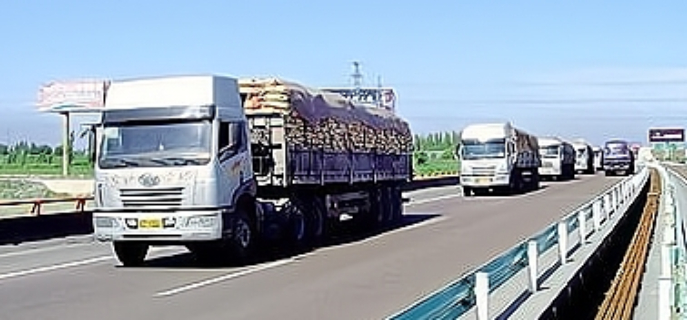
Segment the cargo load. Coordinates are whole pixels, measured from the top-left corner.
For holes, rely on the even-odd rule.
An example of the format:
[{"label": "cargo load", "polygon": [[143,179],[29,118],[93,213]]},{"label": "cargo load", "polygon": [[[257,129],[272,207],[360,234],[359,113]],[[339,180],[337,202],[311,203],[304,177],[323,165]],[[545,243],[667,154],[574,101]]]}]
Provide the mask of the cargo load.
[{"label": "cargo load", "polygon": [[408,123],[387,109],[355,103],[339,94],[306,87],[296,83],[277,78],[251,78],[239,80],[239,88],[244,104],[244,110],[250,122],[255,167],[261,184],[275,184],[280,185],[297,184],[354,182],[380,180],[408,180],[412,174],[411,156],[413,144],[412,136]]},{"label": "cargo load", "polygon": [[294,149],[320,149],[337,152],[347,151],[360,152],[373,152],[393,154],[410,153],[412,146],[412,135],[408,124],[389,110],[361,104],[356,104],[339,94],[305,87],[296,83],[276,78],[266,78],[262,79],[239,79],[240,91],[244,100],[244,105],[247,115],[274,114],[283,114],[287,123],[285,141]]}]

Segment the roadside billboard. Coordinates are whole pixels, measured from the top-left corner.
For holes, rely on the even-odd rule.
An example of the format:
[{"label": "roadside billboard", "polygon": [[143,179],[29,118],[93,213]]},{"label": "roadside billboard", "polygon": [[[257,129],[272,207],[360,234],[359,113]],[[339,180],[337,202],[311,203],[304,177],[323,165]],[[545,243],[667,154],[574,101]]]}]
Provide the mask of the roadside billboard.
[{"label": "roadside billboard", "polygon": [[683,128],[650,128],[648,136],[652,149],[653,156],[657,159],[661,160],[680,161],[684,161],[685,157],[685,133]]},{"label": "roadside billboard", "polygon": [[106,94],[110,84],[110,80],[83,79],[78,80],[54,81],[43,84],[39,89],[37,99],[37,106],[39,111],[46,112],[96,112],[103,108],[105,102]]},{"label": "roadside billboard", "polygon": [[649,142],[653,143],[654,142],[685,142],[685,135],[684,128],[650,128],[649,131]]},{"label": "roadside billboard", "polygon": [[380,106],[388,110],[395,111],[396,95],[395,90],[391,88],[362,88],[358,91],[354,88],[320,88],[320,90],[337,93],[349,99],[365,104],[377,105],[379,103]]}]

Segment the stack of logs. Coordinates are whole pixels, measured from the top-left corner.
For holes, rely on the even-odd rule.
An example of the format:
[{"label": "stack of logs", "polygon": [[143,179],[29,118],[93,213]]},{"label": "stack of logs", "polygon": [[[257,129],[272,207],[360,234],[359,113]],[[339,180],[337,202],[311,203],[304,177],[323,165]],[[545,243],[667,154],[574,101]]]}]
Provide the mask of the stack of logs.
[{"label": "stack of logs", "polygon": [[280,113],[284,115],[286,124],[285,138],[290,147],[299,150],[322,150],[326,152],[344,152],[394,154],[408,153],[412,151],[412,135],[407,123],[390,112],[379,116],[367,110],[372,106],[354,105],[343,97],[333,93],[326,93],[326,100],[321,92],[305,89],[293,84],[289,84],[276,79],[258,81],[240,82],[242,93],[246,94],[244,104],[247,113]]}]

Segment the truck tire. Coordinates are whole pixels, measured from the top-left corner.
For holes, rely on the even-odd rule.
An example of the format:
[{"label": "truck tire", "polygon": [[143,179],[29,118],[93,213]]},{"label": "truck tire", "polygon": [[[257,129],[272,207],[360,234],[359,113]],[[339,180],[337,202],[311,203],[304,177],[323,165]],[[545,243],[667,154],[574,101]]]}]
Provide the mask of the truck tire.
[{"label": "truck tire", "polygon": [[290,206],[286,209],[287,217],[285,232],[285,237],[288,244],[292,247],[298,248],[302,246],[306,243],[307,237],[307,219],[305,214],[302,209],[298,206],[294,204],[290,204]]},{"label": "truck tire", "polygon": [[324,202],[319,196],[314,196],[309,198],[308,201],[305,205],[306,210],[304,210],[306,226],[306,242],[311,245],[316,245],[321,242],[324,236],[327,216],[326,209]]},{"label": "truck tire", "polygon": [[463,197],[468,197],[472,196],[472,188],[467,186],[462,186],[462,191]]},{"label": "truck tire", "polygon": [[134,266],[138,266],[142,265],[149,249],[148,245],[143,243],[133,242],[115,241],[113,244],[115,254],[123,266],[127,267]]},{"label": "truck tire", "polygon": [[390,188],[391,192],[390,203],[391,207],[390,214],[390,218],[389,222],[393,225],[397,224],[402,221],[403,215],[403,198],[401,188],[397,185],[395,185]]},{"label": "truck tire", "polygon": [[230,257],[237,262],[241,263],[245,263],[252,254],[254,246],[255,248],[256,232],[255,224],[247,215],[242,208],[239,208],[233,220],[231,237],[227,241],[227,249],[229,249]]}]

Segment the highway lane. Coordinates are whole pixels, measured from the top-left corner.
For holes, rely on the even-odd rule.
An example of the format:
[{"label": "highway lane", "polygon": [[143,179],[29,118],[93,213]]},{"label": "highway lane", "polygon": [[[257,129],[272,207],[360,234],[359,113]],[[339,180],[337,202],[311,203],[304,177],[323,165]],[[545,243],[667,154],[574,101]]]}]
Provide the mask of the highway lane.
[{"label": "highway lane", "polygon": [[[102,319],[140,318],[199,319],[258,319],[279,317],[283,319],[380,319],[400,309],[423,295],[436,289],[470,268],[480,264],[524,238],[534,233],[618,180],[597,176],[569,182],[547,183],[542,191],[514,197],[463,198],[456,196],[457,188],[451,187],[411,192],[412,202],[406,206],[407,218],[424,221],[409,227],[342,245],[324,248],[299,256],[247,267],[206,269],[198,268],[185,258],[165,258],[156,260],[154,266],[135,269],[115,268],[107,245],[81,244],[40,249],[33,254],[17,251],[7,256],[0,255],[0,300],[0,314],[6,319],[65,319],[98,317]],[[25,274],[20,272],[38,268],[35,255],[63,266],[70,262],[105,257],[100,260],[56,269]],[[8,261],[14,261],[14,267],[4,267]],[[161,256],[173,251],[160,251]],[[15,276],[3,278],[7,273]]]}]

